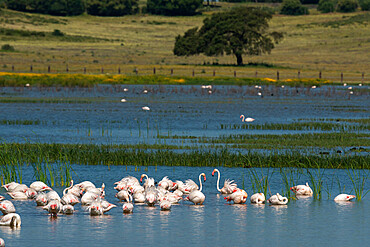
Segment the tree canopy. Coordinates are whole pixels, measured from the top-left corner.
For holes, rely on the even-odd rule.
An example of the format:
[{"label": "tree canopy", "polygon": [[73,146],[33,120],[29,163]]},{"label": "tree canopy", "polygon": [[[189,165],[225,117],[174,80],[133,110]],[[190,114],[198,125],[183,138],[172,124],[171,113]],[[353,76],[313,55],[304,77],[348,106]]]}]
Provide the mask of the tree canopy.
[{"label": "tree canopy", "polygon": [[203,0],[147,0],[147,11],[152,14],[164,15],[173,16],[185,16],[194,15],[196,14],[196,10],[202,6]]},{"label": "tree canopy", "polygon": [[237,65],[243,65],[243,55],[260,55],[264,53],[270,53],[274,46],[283,38],[283,34],[279,32],[268,32],[269,27],[268,22],[272,17],[270,13],[260,8],[250,7],[240,7],[231,10],[231,11],[214,14],[203,21],[203,25],[200,29],[193,28],[185,32],[183,36],[180,35],[176,37],[175,45],[173,51],[176,56],[186,56],[200,54],[202,53],[208,56],[227,55],[234,54],[237,60]]}]

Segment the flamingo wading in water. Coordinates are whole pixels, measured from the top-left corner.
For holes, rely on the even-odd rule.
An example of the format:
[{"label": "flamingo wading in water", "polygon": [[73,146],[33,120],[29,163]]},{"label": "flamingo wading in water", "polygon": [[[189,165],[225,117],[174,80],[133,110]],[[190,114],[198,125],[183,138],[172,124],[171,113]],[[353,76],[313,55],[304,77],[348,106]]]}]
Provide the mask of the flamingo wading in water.
[{"label": "flamingo wading in water", "polygon": [[201,173],[199,176],[200,189],[198,190],[194,190],[184,199],[187,200],[188,200],[192,202],[196,205],[202,205],[205,200],[205,196],[202,192],[202,184],[201,179],[202,175],[204,178],[204,182],[206,181],[206,177],[205,173]]},{"label": "flamingo wading in water", "polygon": [[220,175],[220,171],[218,169],[214,169],[212,173],[212,177],[216,171],[218,173],[217,184],[217,190],[223,194],[232,194],[234,190],[238,189],[237,188],[237,184],[232,180],[230,181],[229,179],[225,180],[223,188],[220,189],[219,187]]}]

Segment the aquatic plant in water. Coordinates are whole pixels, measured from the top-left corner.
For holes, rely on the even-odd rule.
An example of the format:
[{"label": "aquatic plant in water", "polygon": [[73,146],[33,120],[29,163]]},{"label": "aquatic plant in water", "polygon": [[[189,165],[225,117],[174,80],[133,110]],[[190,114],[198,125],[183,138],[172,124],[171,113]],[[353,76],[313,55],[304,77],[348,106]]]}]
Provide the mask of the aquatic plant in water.
[{"label": "aquatic plant in water", "polygon": [[350,169],[346,169],[346,172],[353,186],[353,189],[356,196],[356,199],[359,201],[363,200],[362,199],[370,190],[365,191],[365,187],[369,174],[368,170],[357,170],[352,168]]}]

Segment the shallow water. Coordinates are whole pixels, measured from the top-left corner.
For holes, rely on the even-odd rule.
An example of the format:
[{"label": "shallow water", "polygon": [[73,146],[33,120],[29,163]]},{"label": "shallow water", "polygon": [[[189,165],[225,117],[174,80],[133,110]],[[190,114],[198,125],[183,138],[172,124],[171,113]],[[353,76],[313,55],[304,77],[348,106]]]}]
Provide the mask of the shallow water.
[{"label": "shallow water", "polygon": [[[135,171],[135,167],[111,166],[109,170],[107,166],[75,166],[75,170],[78,175],[77,181],[92,180],[99,188],[103,181],[106,185],[106,199],[118,206],[103,216],[91,216],[77,203],[75,215],[60,215],[54,220],[33,201],[13,201],[22,219],[22,227],[13,230],[9,227],[0,227],[0,236],[6,240],[6,246],[139,246],[153,245],[186,246],[192,245],[203,246],[236,246],[252,244],[258,246],[320,246],[325,245],[334,246],[366,246],[369,240],[370,232],[368,225],[370,221],[370,197],[366,196],[361,202],[356,201],[342,204],[335,203],[333,199],[339,192],[339,187],[334,183],[329,195],[324,191],[322,201],[305,198],[289,202],[287,206],[251,205],[248,197],[247,204],[239,205],[228,204],[216,190],[216,177],[211,176],[212,168],[191,167],[148,167],[147,171]],[[123,215],[122,206],[114,196],[116,192],[113,188],[113,183],[128,175],[139,177],[143,172],[159,181],[165,175],[174,180],[184,180],[189,178],[198,181],[198,175],[205,171],[207,178],[203,191],[206,196],[206,200],[203,206],[195,206],[188,202],[182,202],[178,205],[173,205],[170,212],[161,211],[159,206],[135,205],[133,215]],[[248,178],[248,169],[234,168],[219,168],[221,172],[221,184],[225,178],[235,179],[240,187],[244,178],[244,186],[250,197],[252,193],[250,180]],[[334,175],[345,187],[345,192],[349,193],[353,187],[344,170],[321,170],[325,173],[324,182],[329,184]],[[272,175],[270,184],[272,193],[282,192],[283,187],[280,175],[276,172]],[[31,178],[32,171],[25,170],[23,178]],[[308,178],[303,175],[298,179],[298,183],[305,183]],[[54,188],[61,193],[63,188]],[[29,185],[32,180],[23,182]],[[364,188],[369,188],[368,182]],[[0,193],[4,195],[3,188]]]},{"label": "shallow water", "polygon": [[[131,85],[114,87],[107,85],[89,89],[63,88],[1,88],[1,98],[18,98],[18,103],[0,102],[0,120],[22,121],[29,120],[38,122],[30,125],[22,124],[2,124],[0,131],[1,138],[8,142],[31,142],[116,144],[161,143],[179,145],[190,144],[185,140],[158,139],[156,135],[173,136],[217,137],[226,134],[267,134],[272,133],[279,134],[316,132],[314,130],[293,131],[242,129],[222,129],[221,125],[259,125],[267,123],[293,123],[303,119],[310,121],[321,119],[349,119],[368,118],[370,106],[368,91],[360,91],[360,86],[353,96],[343,86],[324,86],[317,89],[288,87],[283,88],[270,86],[259,89],[249,86],[214,86],[213,93],[209,94],[199,86],[161,86]],[[240,114],[257,119],[251,123],[241,123]],[[142,106],[148,106],[152,109],[148,111],[141,110]],[[256,95],[259,91],[263,92],[264,97]],[[55,100],[52,104],[42,100]],[[145,89],[149,90],[147,94],[141,93]],[[120,102],[122,98],[127,99],[125,103]],[[128,92],[124,92],[122,88],[128,88]]]},{"label": "shallow water", "polygon": [[[91,179],[99,188],[103,181],[106,185],[106,199],[118,206],[101,217],[91,216],[79,205],[75,205],[76,211],[74,215],[61,215],[54,220],[33,201],[13,201],[22,219],[22,228],[0,227],[0,237],[4,238],[7,246],[141,246],[151,245],[188,246],[238,246],[242,245],[271,246],[355,246],[366,245],[370,239],[370,200],[368,195],[360,202],[338,204],[333,201],[334,197],[345,189],[346,194],[352,192],[353,186],[344,170],[325,170],[323,199],[319,201],[308,198],[289,202],[287,206],[251,205],[248,200],[245,205],[229,205],[216,190],[216,178],[211,176],[212,168],[190,167],[150,167],[146,170],[137,171],[134,167],[121,166],[117,167],[73,165],[75,183]],[[107,85],[89,89],[65,88],[0,88],[0,101],[5,97],[18,97],[18,103],[0,102],[0,120],[40,121],[36,124],[1,124],[0,129],[1,141],[12,142],[120,144],[154,143],[163,142],[170,144],[183,145],[182,140],[157,140],[156,135],[181,135],[215,137],[225,134],[239,134],[302,133],[315,131],[288,131],[237,129],[221,129],[220,125],[242,124],[239,116],[243,114],[256,119],[251,125],[269,123],[291,123],[303,119],[347,119],[368,118],[370,106],[367,92],[356,91],[352,96],[345,87],[297,88],[262,87],[263,98],[257,95],[258,88],[242,86],[215,86],[212,95],[196,86],[121,86],[115,87]],[[158,206],[152,208],[145,205],[135,205],[133,215],[122,215],[122,206],[114,196],[113,183],[128,175],[139,177],[144,172],[158,181],[167,174],[173,180],[197,179],[200,172],[205,172],[208,177],[203,189],[206,199],[204,206],[193,206],[188,201],[173,206],[171,212],[161,212]],[[222,171],[221,184],[225,178],[234,178],[240,188],[243,184],[250,197],[253,193],[248,169],[236,168],[218,168]],[[271,193],[284,193],[283,182],[277,171],[270,179]],[[23,183],[29,185],[33,180],[33,171],[30,167],[23,170]],[[305,175],[297,177],[297,183],[303,184],[310,179]],[[150,112],[141,111],[141,106],[150,106]],[[57,100],[53,103],[42,102],[46,99]],[[122,98],[128,99],[126,103],[120,103]],[[63,188],[53,188],[61,193]],[[149,90],[148,94],[141,93],[145,89]],[[1,188],[0,193],[5,196],[5,191]],[[364,188],[369,190],[369,181]],[[129,88],[128,92],[123,91],[124,87]]]}]

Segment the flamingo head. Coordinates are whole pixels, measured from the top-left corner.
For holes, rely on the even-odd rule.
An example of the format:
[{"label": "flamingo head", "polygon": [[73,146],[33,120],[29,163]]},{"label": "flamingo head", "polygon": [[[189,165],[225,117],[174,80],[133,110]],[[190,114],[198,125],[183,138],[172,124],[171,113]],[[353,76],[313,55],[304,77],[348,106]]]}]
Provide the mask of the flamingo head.
[{"label": "flamingo head", "polygon": [[206,181],[206,177],[205,173],[203,173],[200,175],[204,177],[204,183]]},{"label": "flamingo head", "polygon": [[244,118],[244,115],[240,115],[240,118]]},{"label": "flamingo head", "polygon": [[46,190],[51,191],[52,189],[48,186],[43,186],[41,190],[41,191],[45,191]]},{"label": "flamingo head", "polygon": [[51,203],[50,208],[54,210],[55,208],[56,210],[56,204],[52,204]]},{"label": "flamingo head", "polygon": [[295,191],[296,189],[296,187],[290,187],[291,192],[292,191]]},{"label": "flamingo head", "polygon": [[142,175],[140,179],[140,182],[141,184],[144,176]]},{"label": "flamingo head", "polygon": [[215,168],[212,173],[212,175],[213,177],[216,170]]},{"label": "flamingo head", "polygon": [[353,195],[347,195],[347,199],[348,201],[353,199],[357,197]]}]

